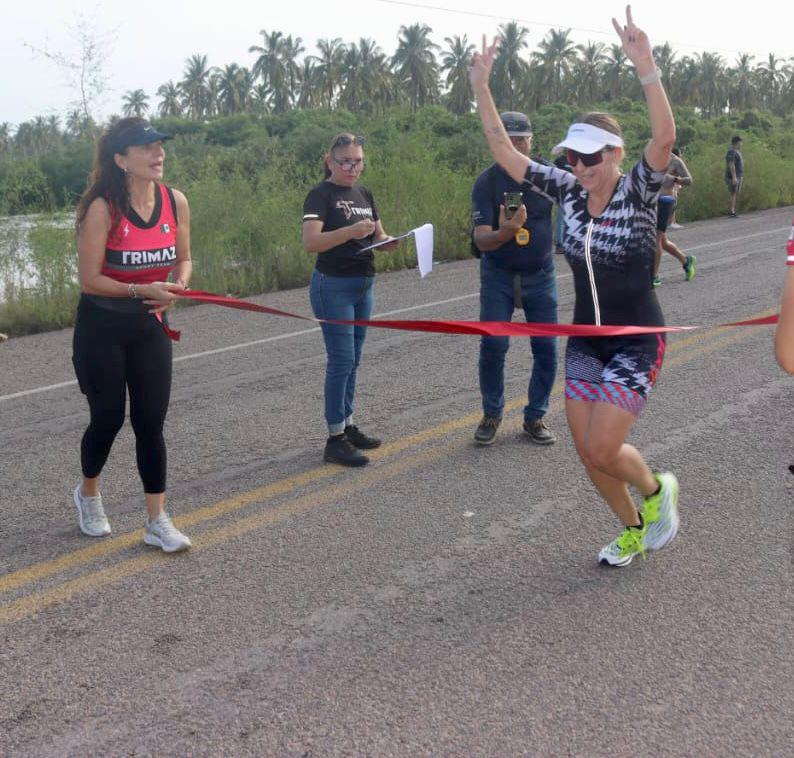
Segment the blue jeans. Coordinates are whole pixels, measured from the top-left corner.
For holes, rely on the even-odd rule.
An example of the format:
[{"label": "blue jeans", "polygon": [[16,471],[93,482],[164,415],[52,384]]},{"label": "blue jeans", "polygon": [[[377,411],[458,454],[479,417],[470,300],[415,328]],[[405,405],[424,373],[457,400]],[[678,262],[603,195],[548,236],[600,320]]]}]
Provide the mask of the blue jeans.
[{"label": "blue jeans", "polygon": [[[366,331],[366,327],[322,323],[321,327],[327,354],[327,361],[324,390],[325,406],[325,418],[331,435],[342,433],[346,424],[352,424],[357,367],[360,363]],[[315,269],[312,275],[310,287],[310,301],[314,315],[318,318],[349,320],[368,320],[374,305],[373,290],[374,277],[338,277],[320,273]]]},{"label": "blue jeans", "polygon": [[[510,321],[515,307],[515,277],[520,276],[521,301],[527,322],[557,323],[557,288],[553,265],[534,273],[528,274],[499,269],[489,262],[487,253],[481,258],[480,321]],[[524,417],[527,421],[545,416],[548,407],[550,394],[555,381],[559,340],[555,337],[530,337],[533,365],[528,387],[528,402],[524,409]],[[501,418],[504,408],[504,364],[509,345],[509,337],[482,337],[480,346],[479,375],[484,415]]]}]

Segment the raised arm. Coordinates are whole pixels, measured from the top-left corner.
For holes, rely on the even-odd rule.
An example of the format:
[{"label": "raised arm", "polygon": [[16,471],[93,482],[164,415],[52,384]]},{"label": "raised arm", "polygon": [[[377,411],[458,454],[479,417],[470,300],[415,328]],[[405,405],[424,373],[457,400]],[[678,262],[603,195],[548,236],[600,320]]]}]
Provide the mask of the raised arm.
[{"label": "raised arm", "polygon": [[523,182],[530,160],[517,150],[512,144],[505,130],[493,100],[488,83],[498,45],[496,38],[489,47],[483,34],[482,51],[473,54],[470,70],[470,80],[485,134],[494,159],[516,182]]},{"label": "raised arm", "polygon": [[644,153],[647,163],[656,171],[665,170],[670,162],[671,150],[675,142],[676,134],[674,118],[653,57],[652,48],[646,33],[634,24],[631,12],[631,6],[626,6],[626,25],[620,25],[616,19],[612,19],[613,25],[621,41],[623,51],[635,67],[636,71],[642,83],[651,122],[652,137],[645,149]]}]

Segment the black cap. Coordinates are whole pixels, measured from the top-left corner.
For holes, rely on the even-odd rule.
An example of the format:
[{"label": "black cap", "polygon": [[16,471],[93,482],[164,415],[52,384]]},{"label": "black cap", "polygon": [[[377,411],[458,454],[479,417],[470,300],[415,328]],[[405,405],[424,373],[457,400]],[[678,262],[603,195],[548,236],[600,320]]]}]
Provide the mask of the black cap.
[{"label": "black cap", "polygon": [[509,137],[510,136],[525,137],[532,136],[532,130],[530,122],[527,116],[523,113],[510,111],[512,112],[504,112],[500,114],[501,121]]},{"label": "black cap", "polygon": [[171,136],[160,132],[147,122],[139,122],[124,130],[116,136],[113,142],[113,153],[120,153],[131,146],[144,145],[159,141],[165,141],[173,138]]}]

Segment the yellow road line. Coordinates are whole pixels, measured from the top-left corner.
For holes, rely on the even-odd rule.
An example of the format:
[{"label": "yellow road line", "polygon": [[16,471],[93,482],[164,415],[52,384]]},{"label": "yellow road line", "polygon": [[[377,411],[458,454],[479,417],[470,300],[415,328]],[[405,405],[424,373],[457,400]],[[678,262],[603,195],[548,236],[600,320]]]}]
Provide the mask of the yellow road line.
[{"label": "yellow road line", "polygon": [[[330,465],[323,465],[264,486],[189,512],[175,519],[178,526],[185,529],[242,509],[253,503],[261,503],[334,476],[340,476],[346,470]],[[141,539],[141,530],[135,530],[65,554],[55,559],[38,563],[0,577],[0,593],[8,592],[60,572],[124,550],[138,544]],[[479,420],[481,413],[477,411],[386,444],[369,455],[374,460],[381,460],[416,445],[420,445],[469,427]],[[701,332],[697,332],[671,341],[665,363],[667,367],[680,363],[669,356],[698,343],[706,343],[700,350],[688,351],[685,357],[690,358],[742,339],[749,333],[745,330],[737,331],[723,326]],[[525,405],[525,398],[519,397],[506,403],[505,412],[510,412]],[[562,382],[557,382],[551,395],[555,397],[562,393]],[[758,318],[775,313],[775,308],[747,318]]]},{"label": "yellow road line", "polygon": [[[194,539],[191,554],[249,533],[262,527],[272,525],[356,493],[384,480],[397,476],[443,457],[454,447],[464,444],[460,441],[454,441],[429,451],[423,451],[412,456],[405,457],[383,467],[371,470],[356,478],[297,498],[272,509],[237,520],[233,523],[205,532]],[[53,605],[64,602],[82,593],[125,579],[176,558],[158,550],[124,560],[113,566],[86,574],[43,591],[36,592],[0,606],[0,624],[13,623],[43,610]]]}]

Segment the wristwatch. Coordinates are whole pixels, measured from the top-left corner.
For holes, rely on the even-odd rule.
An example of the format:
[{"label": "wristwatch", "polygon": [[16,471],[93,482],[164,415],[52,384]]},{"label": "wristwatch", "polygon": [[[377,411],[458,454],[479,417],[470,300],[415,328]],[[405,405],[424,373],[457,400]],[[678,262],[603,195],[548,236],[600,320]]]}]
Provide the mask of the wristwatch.
[{"label": "wristwatch", "polygon": [[654,72],[645,75],[639,78],[640,83],[644,86],[654,83],[661,80],[662,74],[661,70],[657,66]]}]

